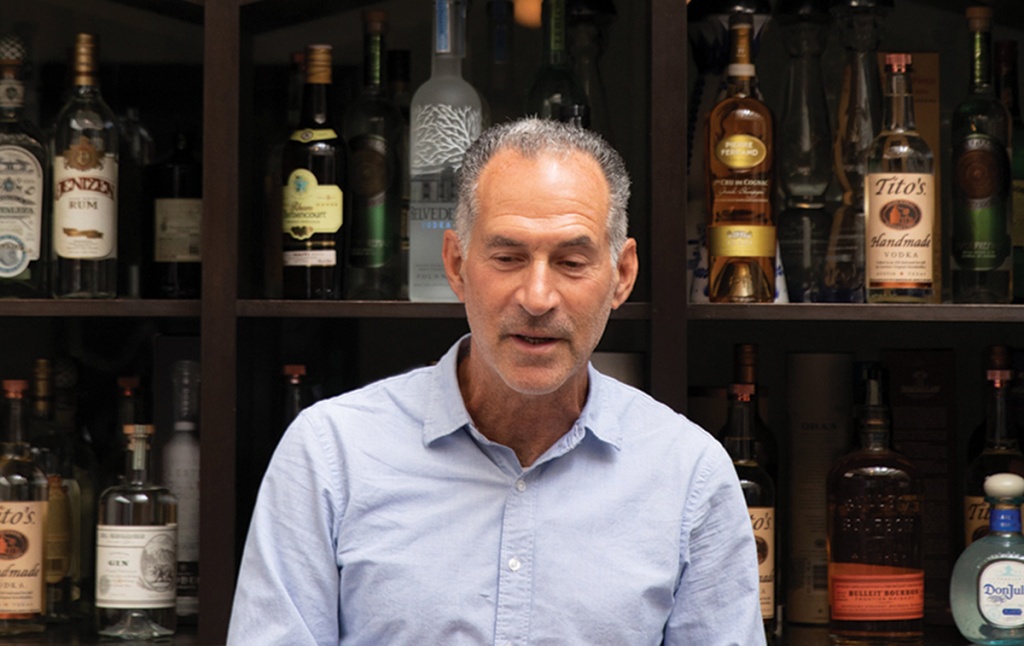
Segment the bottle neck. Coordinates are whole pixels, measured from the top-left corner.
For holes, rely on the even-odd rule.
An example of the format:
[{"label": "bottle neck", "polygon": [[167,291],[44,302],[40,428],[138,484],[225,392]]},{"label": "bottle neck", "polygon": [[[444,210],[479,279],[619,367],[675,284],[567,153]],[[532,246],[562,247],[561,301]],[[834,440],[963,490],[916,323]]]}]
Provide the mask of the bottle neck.
[{"label": "bottle neck", "polygon": [[753,62],[751,49],[752,43],[752,24],[738,24],[732,26],[730,30],[731,44],[730,63],[726,69],[727,87],[727,95],[731,97],[746,97],[753,96],[756,80],[756,71]]},{"label": "bottle neck", "polygon": [[28,402],[24,398],[23,392],[18,392],[14,393],[8,392],[6,396],[5,401],[7,411],[6,420],[6,436],[5,441],[14,447],[19,447],[23,445],[27,445],[27,435],[25,425]]},{"label": "bottle neck", "polygon": [[[151,468],[151,453],[149,449],[149,440],[147,434],[142,431],[129,436],[129,447],[125,475],[127,481],[134,484],[144,484],[149,482],[149,476]],[[142,428],[144,427],[133,425],[133,428]]]},{"label": "bottle neck", "polygon": [[915,131],[914,107],[911,83],[909,73],[889,71],[886,76],[885,108],[883,116],[883,122],[887,130],[895,132]]},{"label": "bottle neck", "polygon": [[545,33],[544,46],[544,59],[549,66],[561,66],[567,62],[566,41],[565,0],[545,0],[543,6],[544,10],[543,23]]},{"label": "bottle neck", "polygon": [[991,534],[1016,534],[1021,532],[1021,508],[1017,501],[1000,500],[992,503],[989,526]]},{"label": "bottle neck", "polygon": [[748,384],[732,384],[729,388],[728,411],[726,427],[723,437],[723,443],[733,462],[756,463],[756,442],[755,438],[756,418],[756,412],[754,394],[754,388]]},{"label": "bottle neck", "polygon": [[367,32],[364,36],[364,61],[363,76],[364,90],[373,94],[378,94],[382,92],[383,82],[383,53],[385,49],[383,33]]},{"label": "bottle neck", "polygon": [[1018,440],[1010,434],[1010,397],[1009,393],[1012,375],[1011,370],[988,370],[989,392],[986,415],[986,448],[992,449],[1007,448],[1017,448]]},{"label": "bottle neck", "polygon": [[461,66],[462,60],[465,55],[465,12],[466,8],[463,0],[435,0],[433,52],[432,63],[432,76],[461,76]]},{"label": "bottle neck", "polygon": [[300,122],[300,128],[314,128],[328,125],[330,117],[330,84],[305,82],[303,89],[302,111]]},{"label": "bottle neck", "polygon": [[991,41],[991,33],[987,30],[979,30],[971,32],[971,47],[972,53],[971,76],[969,90],[972,95],[990,95],[994,92],[992,84]]},{"label": "bottle neck", "polygon": [[19,66],[7,65],[0,68],[0,119],[7,121],[15,121],[20,119],[24,105],[24,85],[21,80]]}]

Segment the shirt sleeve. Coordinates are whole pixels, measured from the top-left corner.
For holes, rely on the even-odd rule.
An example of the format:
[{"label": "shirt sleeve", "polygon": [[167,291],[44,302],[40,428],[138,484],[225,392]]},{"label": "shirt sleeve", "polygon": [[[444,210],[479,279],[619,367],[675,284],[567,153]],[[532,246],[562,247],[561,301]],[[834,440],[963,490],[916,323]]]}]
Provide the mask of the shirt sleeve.
[{"label": "shirt sleeve", "polygon": [[750,519],[734,467],[723,448],[715,443],[706,450],[693,481],[683,527],[681,563],[682,571],[674,603],[665,631],[663,646],[754,646],[766,644],[760,609],[758,562]]},{"label": "shirt sleeve", "polygon": [[335,529],[339,520],[342,482],[337,454],[332,443],[324,441],[312,415],[305,411],[287,431],[276,449],[261,485],[247,537],[234,599],[227,640],[228,646],[275,645],[298,646],[339,643],[339,567],[336,551]]}]

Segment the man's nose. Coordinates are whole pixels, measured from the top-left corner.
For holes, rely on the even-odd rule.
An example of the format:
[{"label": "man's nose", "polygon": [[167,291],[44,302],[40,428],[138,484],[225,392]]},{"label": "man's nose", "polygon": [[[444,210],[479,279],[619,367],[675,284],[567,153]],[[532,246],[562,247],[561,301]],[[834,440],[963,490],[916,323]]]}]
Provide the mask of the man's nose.
[{"label": "man's nose", "polygon": [[559,300],[559,294],[556,287],[556,276],[547,262],[534,261],[524,273],[523,281],[518,290],[518,300],[526,312],[533,316],[540,316],[555,308]]}]

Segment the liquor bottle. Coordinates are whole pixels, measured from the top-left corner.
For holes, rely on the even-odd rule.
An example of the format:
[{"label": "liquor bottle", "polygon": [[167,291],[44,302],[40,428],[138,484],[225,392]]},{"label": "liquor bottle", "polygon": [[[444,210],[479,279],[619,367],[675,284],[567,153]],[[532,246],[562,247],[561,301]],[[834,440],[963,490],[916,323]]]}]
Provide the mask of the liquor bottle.
[{"label": "liquor bottle", "polygon": [[708,211],[707,244],[709,259],[709,298],[711,302],[773,302],[775,294],[776,229],[772,211],[773,181],[773,117],[768,107],[755,96],[756,75],[751,55],[751,35],[753,23],[751,14],[733,13],[729,19],[731,38],[731,62],[727,69],[727,94],[709,114],[706,124],[706,184]]},{"label": "liquor bottle", "polygon": [[99,489],[103,490],[116,484],[123,484],[127,461],[131,458],[128,449],[128,442],[122,430],[125,425],[149,423],[150,419],[145,410],[139,377],[135,375],[118,376],[116,383],[117,415],[112,428],[113,433],[109,438],[109,448],[103,452],[104,457],[99,467],[100,474]]},{"label": "liquor bottle", "polygon": [[611,143],[616,141],[612,118],[608,106],[605,88],[600,69],[601,58],[607,46],[608,29],[617,15],[613,0],[566,0],[566,32],[567,48],[573,65],[574,75],[584,96],[584,105],[575,106],[569,110],[584,115],[589,122],[585,127],[595,130]]},{"label": "liquor bottle", "polygon": [[792,302],[809,302],[819,300],[831,222],[825,206],[825,195],[831,176],[830,121],[821,64],[829,20],[827,0],[779,3],[775,19],[783,35],[789,59],[785,101],[778,128],[777,149],[778,183],[785,203],[778,217],[778,241],[789,297]]},{"label": "liquor bottle", "polygon": [[936,286],[941,269],[934,262],[933,245],[941,244],[935,234],[937,227],[937,199],[934,182],[935,163],[931,149],[915,128],[910,75],[912,60],[910,53],[890,53],[885,56],[886,77],[883,128],[868,150],[865,183],[865,270],[868,302],[937,303],[941,295]]},{"label": "liquor bottle", "polygon": [[983,450],[969,463],[964,481],[964,545],[968,546],[988,531],[989,507],[984,498],[984,483],[986,478],[995,473],[1010,472],[1024,476],[1024,457],[1019,446],[1018,430],[1012,422],[1010,404],[1010,390],[1013,376],[1007,345],[994,345],[989,348],[989,364],[986,373],[988,388],[985,423],[978,429],[983,440]]},{"label": "liquor bottle", "polygon": [[1013,267],[1012,278],[1013,303],[1024,303],[1024,119],[1022,119],[1019,96],[1018,55],[1017,40],[1001,40],[995,42],[997,71],[996,80],[996,93],[1007,108],[1011,118],[1011,182],[1012,198],[1011,221],[1012,263]]},{"label": "liquor bottle", "polygon": [[0,203],[3,207],[0,217],[0,297],[48,297],[50,293],[48,281],[48,262],[50,255],[50,229],[51,193],[49,160],[40,130],[24,116],[25,95],[23,71],[27,51],[23,42],[18,36],[10,35],[0,38]]},{"label": "liquor bottle", "polygon": [[950,255],[953,299],[955,303],[1010,303],[1012,296],[1012,252],[1011,235],[1012,213],[1011,172],[1009,155],[1011,120],[1007,108],[996,95],[992,80],[991,41],[992,8],[985,6],[970,6],[966,11],[972,46],[969,94],[957,107],[952,115],[953,221]]},{"label": "liquor bottle", "polygon": [[914,466],[903,456],[890,448],[890,413],[885,398],[886,388],[880,364],[870,364],[864,374],[865,402],[859,412],[861,448],[840,458],[833,466],[828,476],[827,499],[828,575],[830,607],[830,633],[838,643],[876,643],[919,640],[923,637],[924,589],[922,514],[923,480]]},{"label": "liquor bottle", "polygon": [[1021,533],[1021,505],[1024,500],[1024,478],[1015,473],[996,473],[987,478],[984,484],[986,499],[991,508],[988,533],[965,549],[958,558],[953,569],[950,587],[950,604],[954,621],[961,635],[972,643],[996,646],[1024,646],[1024,537]]},{"label": "liquor bottle", "polygon": [[58,297],[93,298],[109,298],[117,295],[118,205],[117,201],[119,134],[115,115],[103,100],[98,83],[96,54],[97,40],[93,34],[81,33],[76,36],[73,63],[73,87],[67,102],[56,117],[51,148],[53,152],[53,248],[55,258],[53,292]]},{"label": "liquor bottle", "polygon": [[300,124],[286,144],[283,152],[282,175],[284,181],[282,202],[283,278],[283,297],[297,299],[335,299],[339,297],[343,260],[340,253],[343,248],[344,193],[342,188],[347,172],[348,163],[344,142],[333,128],[330,102],[331,76],[331,47],[327,45],[309,45],[306,52],[306,71]]},{"label": "liquor bottle", "polygon": [[45,604],[45,542],[49,496],[47,475],[32,459],[27,435],[28,409],[28,383],[24,380],[3,380],[5,440],[0,461],[0,533],[4,538],[4,566],[0,573],[0,636],[44,631]]},{"label": "liquor bottle", "polygon": [[728,418],[722,433],[723,443],[732,460],[737,473],[748,509],[756,542],[759,567],[760,604],[766,638],[769,643],[773,643],[776,629],[775,574],[777,557],[776,544],[775,485],[768,473],[759,462],[757,455],[757,444],[755,439],[757,414],[754,397],[755,385],[744,383],[733,383],[728,386]]},{"label": "liquor bottle", "polygon": [[564,107],[571,106],[587,106],[586,98],[570,63],[566,46],[566,0],[542,0],[542,22],[544,34],[544,46],[543,61],[536,73],[527,94],[524,114],[558,120]]},{"label": "liquor bottle", "polygon": [[302,410],[309,405],[309,397],[304,381],[307,366],[299,364],[289,364],[282,367],[282,372],[285,377],[284,400],[281,429],[286,429]]},{"label": "liquor bottle", "polygon": [[194,148],[194,135],[180,130],[174,136],[174,149],[166,158],[149,167],[149,183],[152,188],[152,201],[150,209],[151,232],[145,245],[150,249],[147,293],[153,298],[199,298],[201,294],[202,196],[202,167]]},{"label": "liquor bottle", "polygon": [[409,148],[411,91],[409,74],[410,56],[409,50],[389,50],[387,54],[388,78],[392,100],[402,116],[402,129],[398,145],[399,167],[399,180],[401,187],[400,245],[399,256],[400,269],[399,300],[408,300],[409,248],[408,220],[409,216],[410,188]]},{"label": "liquor bottle", "polygon": [[177,499],[178,536],[177,541],[177,594],[176,605],[178,618],[184,623],[194,623],[198,614],[199,598],[200,464],[200,443],[198,435],[200,367],[197,361],[181,360],[173,364],[173,434],[163,447],[163,480]]},{"label": "liquor bottle", "polygon": [[465,26],[466,0],[434,0],[434,33],[431,77],[416,90],[411,103],[410,152],[410,200],[408,228],[410,247],[409,270],[409,298],[414,301],[457,301],[449,286],[443,267],[441,253],[444,231],[452,227],[456,200],[456,177],[465,151],[480,134],[482,121],[481,101],[477,92],[462,76],[462,60],[465,54]]},{"label": "liquor bottle", "polygon": [[513,49],[514,38],[513,5],[512,0],[488,0],[486,9],[488,18],[488,35],[489,63],[486,76],[481,88],[490,110],[489,123],[498,124],[517,118],[521,114],[524,99],[514,80]]},{"label": "liquor bottle", "polygon": [[131,456],[123,484],[107,488],[100,496],[96,548],[96,627],[99,635],[132,640],[153,639],[172,635],[176,629],[175,603],[177,560],[177,503],[173,493],[150,481],[150,439],[155,431],[152,425],[137,424],[125,426],[123,432],[128,437]]},{"label": "liquor bottle", "polygon": [[844,2],[834,5],[831,11],[840,29],[846,53],[846,60],[837,114],[833,162],[835,176],[842,190],[841,203],[833,214],[826,257],[823,285],[819,295],[819,301],[860,303],[865,301],[865,239],[864,182],[867,150],[881,130],[882,101],[881,85],[876,57],[881,22],[893,5],[893,0],[878,0],[873,2]]},{"label": "liquor bottle", "polygon": [[403,126],[402,116],[390,99],[383,79],[385,43],[384,37],[388,23],[387,11],[363,11],[364,39],[364,82],[362,92],[345,113],[344,132],[350,157],[349,163],[348,186],[352,198],[348,227],[345,279],[345,297],[349,299],[398,299],[402,280],[400,263],[402,200],[402,191],[400,171],[400,142]]},{"label": "liquor bottle", "polygon": [[145,249],[148,245],[144,238],[149,210],[146,192],[146,168],[154,162],[155,145],[147,127],[142,121],[139,109],[135,107],[127,107],[117,118],[119,136],[117,209],[118,215],[117,231],[118,247],[118,295],[123,298],[141,298],[145,288],[143,275],[145,260]]}]

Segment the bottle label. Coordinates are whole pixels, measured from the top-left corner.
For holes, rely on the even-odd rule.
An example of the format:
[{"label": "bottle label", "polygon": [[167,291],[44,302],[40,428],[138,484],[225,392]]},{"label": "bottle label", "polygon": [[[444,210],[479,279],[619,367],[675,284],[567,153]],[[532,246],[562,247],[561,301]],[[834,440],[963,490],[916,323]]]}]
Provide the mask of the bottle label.
[{"label": "bottle label", "polygon": [[757,552],[759,576],[760,602],[762,617],[767,620],[775,617],[775,511],[773,507],[749,507],[748,509],[754,534]]},{"label": "bottle label", "polygon": [[337,265],[337,255],[334,249],[314,249],[309,250],[283,251],[283,266],[294,267],[292,266],[309,267],[331,267]]},{"label": "bottle label", "polygon": [[44,588],[44,546],[48,507],[47,501],[26,501],[0,504],[0,618],[10,618],[21,615],[30,615],[43,612],[45,607]]},{"label": "bottle label", "polygon": [[292,171],[283,190],[283,232],[297,240],[307,240],[317,233],[334,234],[341,228],[343,220],[343,196],[340,187],[330,184],[320,185],[315,175],[309,170],[300,168]]},{"label": "bottle label", "polygon": [[983,496],[964,496],[964,517],[965,547],[982,537],[988,534],[990,518],[990,506]]},{"label": "bottle label", "polygon": [[757,137],[747,134],[734,134],[721,138],[715,148],[715,155],[720,162],[731,169],[751,169],[764,162],[768,157],[768,149],[764,142]]},{"label": "bottle label", "polygon": [[830,575],[831,589],[831,617],[839,621],[884,621],[921,619],[924,615],[924,571],[905,574],[854,574],[846,575],[834,574]]},{"label": "bottle label", "polygon": [[958,268],[981,271],[999,268],[1009,255],[1011,246],[1009,223],[1012,205],[1009,180],[1010,170],[1006,147],[989,135],[975,134],[967,137],[954,148],[953,157],[955,166],[953,187],[955,210],[952,240],[952,255]]},{"label": "bottle label", "polygon": [[303,129],[294,131],[289,139],[302,143],[307,143],[315,141],[324,141],[338,138],[336,131],[329,128],[323,129]]},{"label": "bottle label", "polygon": [[159,262],[201,262],[201,232],[202,198],[159,198],[155,200],[154,243],[154,261]]},{"label": "bottle label", "polygon": [[40,258],[44,191],[44,172],[38,158],[19,146],[4,145],[0,147],[0,278],[16,276],[22,272],[30,262]]},{"label": "bottle label", "polygon": [[866,271],[870,288],[891,288],[927,289],[932,287],[934,279],[932,246],[935,221],[934,175],[930,174],[898,173],[869,173],[865,179],[866,212],[865,223],[867,244],[866,255]]},{"label": "bottle label", "polygon": [[86,137],[82,137],[54,160],[53,246],[58,256],[66,258],[99,260],[116,258],[117,246],[117,194],[118,162],[115,156],[99,152]]},{"label": "bottle label", "polygon": [[97,529],[96,556],[96,606],[103,608],[169,608],[175,606],[177,576],[176,551],[177,525],[172,524],[157,526],[121,526],[99,525]]},{"label": "bottle label", "polygon": [[21,109],[24,105],[24,85],[22,81],[12,78],[4,78],[0,80],[0,109]]},{"label": "bottle label", "polygon": [[387,191],[395,180],[395,164],[390,162],[394,151],[389,151],[386,140],[382,137],[374,135],[366,135],[353,138],[350,142],[349,186],[353,196],[349,252],[349,263],[355,267],[373,268],[383,266],[398,252],[399,234],[396,218],[389,218],[389,207],[393,210],[398,204],[388,205]]},{"label": "bottle label", "polygon": [[760,225],[721,225],[715,224],[707,228],[709,256],[716,257],[720,256],[729,257],[774,257],[776,250],[776,227]]},{"label": "bottle label", "polygon": [[989,562],[981,571],[978,578],[978,608],[984,619],[992,625],[1006,629],[1024,627],[1024,563],[1016,560],[1002,559]]}]

